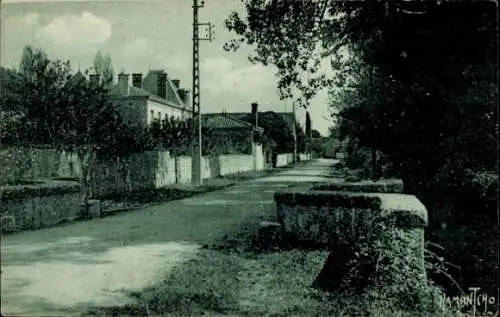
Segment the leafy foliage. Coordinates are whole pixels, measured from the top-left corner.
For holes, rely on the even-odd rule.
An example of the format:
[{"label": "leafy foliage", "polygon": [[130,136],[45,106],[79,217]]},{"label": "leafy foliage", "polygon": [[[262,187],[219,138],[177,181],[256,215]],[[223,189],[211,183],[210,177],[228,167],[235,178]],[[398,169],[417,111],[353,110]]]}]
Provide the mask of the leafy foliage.
[{"label": "leafy foliage", "polygon": [[[149,128],[145,130],[146,139],[145,144],[148,149],[168,150],[172,155],[191,155],[193,138],[193,121],[190,119],[186,121],[175,120],[173,117],[167,120],[159,120],[153,121]],[[202,155],[211,156],[229,154],[251,154],[252,149],[251,144],[251,137],[252,135],[250,130],[218,129],[202,126]]]},{"label": "leafy foliage", "polygon": [[[328,1],[246,0],[246,19],[233,12],[226,21],[227,28],[236,34],[236,38],[225,46],[231,51],[246,43],[255,49],[255,56],[250,56],[251,61],[277,67],[278,85],[282,98],[289,97],[296,88],[303,94],[298,102],[304,105],[321,88],[326,87],[330,92],[334,120],[338,126],[334,136],[349,140],[352,159],[360,159],[354,165],[367,169],[373,153],[377,150],[383,152],[388,171],[403,178],[406,193],[416,194],[428,207],[432,222],[437,219],[437,209],[451,205],[453,221],[460,213],[467,222],[473,214],[491,210],[491,222],[496,216],[496,193],[498,184],[496,150],[498,134],[497,111],[497,46],[496,5],[493,1]],[[325,60],[330,63],[331,77],[321,71]],[[412,287],[402,279],[401,286]]]},{"label": "leafy foliage", "polygon": [[[498,128],[495,120],[496,114],[497,50],[496,45],[495,6],[492,2],[442,1],[412,2],[337,1],[277,1],[245,0],[247,18],[232,12],[226,22],[227,28],[238,36],[226,45],[226,49],[234,50],[244,43],[255,48],[255,56],[250,57],[251,61],[277,67],[278,85],[283,97],[289,97],[292,90],[297,89],[302,92],[301,101],[303,105],[322,87],[330,89],[334,111],[340,127],[340,136],[345,136],[365,147],[384,152],[405,183],[406,191],[419,195],[427,203],[432,204],[431,193],[435,192],[436,183],[461,184],[464,180],[464,171],[466,167],[493,170],[496,164],[494,158]],[[330,62],[332,72],[336,76],[327,76],[320,71],[325,60]]]},{"label": "leafy foliage", "polygon": [[155,149],[163,149],[168,150],[173,154],[184,154],[190,153],[191,149],[192,120],[184,121],[177,120],[173,117],[170,118],[165,120],[156,120],[152,122],[148,130],[148,134],[149,138],[148,143],[148,148]]},{"label": "leafy foliage", "polygon": [[[258,118],[258,126],[264,128],[264,139],[261,141],[265,144],[269,144],[275,153],[292,153],[294,149],[294,141],[293,132],[281,115],[272,111],[265,112],[259,113]],[[296,128],[298,151],[300,152],[305,150],[305,135],[303,130],[298,123]],[[252,124],[252,118],[250,114],[242,120]]]},{"label": "leafy foliage", "polygon": [[69,63],[58,60],[51,60],[42,50],[29,47],[24,48],[19,71],[5,70],[7,98],[2,99],[2,108],[10,109],[16,116],[12,115],[6,125],[6,133],[2,134],[1,142],[16,145],[47,145],[77,153],[82,162],[82,184],[84,201],[90,194],[88,186],[96,160],[119,156],[125,156],[145,149],[138,130],[123,123],[116,109],[106,99],[106,85],[100,83],[96,84],[89,82],[81,72],[73,74]]},{"label": "leafy foliage", "polygon": [[305,131],[306,136],[311,137],[311,121],[310,117],[309,112],[306,112],[306,116]]}]

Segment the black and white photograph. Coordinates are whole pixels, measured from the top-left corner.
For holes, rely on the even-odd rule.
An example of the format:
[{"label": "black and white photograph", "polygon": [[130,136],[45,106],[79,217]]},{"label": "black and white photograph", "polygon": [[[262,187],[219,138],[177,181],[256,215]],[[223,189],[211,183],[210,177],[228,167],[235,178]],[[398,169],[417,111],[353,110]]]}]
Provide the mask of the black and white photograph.
[{"label": "black and white photograph", "polygon": [[498,174],[498,2],[481,0],[0,0],[0,211],[1,317],[57,316],[100,317],[145,316],[296,317],[498,317],[500,308]]}]

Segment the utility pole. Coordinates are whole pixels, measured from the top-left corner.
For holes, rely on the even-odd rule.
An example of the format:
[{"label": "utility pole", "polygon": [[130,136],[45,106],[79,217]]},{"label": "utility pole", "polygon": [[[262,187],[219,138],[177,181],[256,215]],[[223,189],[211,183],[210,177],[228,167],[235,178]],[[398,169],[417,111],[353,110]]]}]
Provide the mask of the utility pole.
[{"label": "utility pole", "polygon": [[295,101],[292,101],[292,105],[293,121],[293,132],[294,144],[293,163],[296,164],[297,162],[298,153],[297,152],[297,137],[296,120],[295,105]]},{"label": "utility pole", "polygon": [[[201,118],[200,95],[199,55],[199,42],[203,40],[212,41],[213,37],[212,27],[213,25],[209,23],[198,23],[198,9],[204,7],[204,0],[199,5],[197,0],[193,0],[193,62],[192,69],[193,73],[192,92],[193,121],[192,142],[192,183],[195,185],[201,185],[203,180],[202,175],[202,125]],[[199,33],[199,26],[206,26],[208,29],[208,33],[206,37],[200,38]]]}]

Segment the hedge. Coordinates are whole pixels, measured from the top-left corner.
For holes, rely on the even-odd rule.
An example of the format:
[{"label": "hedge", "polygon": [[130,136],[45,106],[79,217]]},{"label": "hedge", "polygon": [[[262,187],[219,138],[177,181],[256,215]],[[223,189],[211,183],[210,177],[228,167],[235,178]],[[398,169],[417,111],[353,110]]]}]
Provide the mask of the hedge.
[{"label": "hedge", "polygon": [[40,197],[63,194],[70,193],[80,192],[80,184],[76,182],[63,181],[49,180],[37,180],[33,184],[23,185],[0,186],[0,201],[15,200],[21,200],[27,197]]}]

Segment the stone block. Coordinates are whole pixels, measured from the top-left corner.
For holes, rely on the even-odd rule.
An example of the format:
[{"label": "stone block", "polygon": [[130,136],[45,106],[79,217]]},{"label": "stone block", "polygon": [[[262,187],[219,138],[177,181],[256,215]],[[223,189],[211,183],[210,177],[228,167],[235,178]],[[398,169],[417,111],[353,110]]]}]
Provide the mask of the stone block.
[{"label": "stone block", "polygon": [[279,223],[266,221],[259,222],[258,235],[258,245],[261,250],[271,250],[278,249],[281,242],[281,237],[282,237],[281,233],[282,227]]},{"label": "stone block", "polygon": [[89,200],[88,203],[88,214],[90,219],[100,218],[101,216],[101,201],[99,200]]},{"label": "stone block", "polygon": [[11,232],[15,232],[16,230],[16,222],[14,216],[10,215],[4,215],[0,216],[0,225],[1,230],[0,232],[4,233]]},{"label": "stone block", "polygon": [[37,229],[53,226],[64,220],[73,220],[79,211],[79,183],[49,180],[41,180],[35,184],[8,186],[2,186],[0,189],[4,194],[0,199],[0,205],[4,208],[3,215],[9,215],[6,221],[14,223],[14,227],[7,224],[2,228],[2,232],[7,229],[7,232]]},{"label": "stone block", "polygon": [[[353,269],[368,275],[372,274],[375,270],[375,263],[370,260],[379,258],[383,252],[385,259],[385,263],[403,263],[389,275],[406,276],[420,282],[426,279],[424,260],[424,230],[428,223],[427,209],[415,196],[396,193],[372,193],[322,190],[314,190],[314,185],[287,188],[275,193],[278,221],[282,226],[284,235],[293,237],[302,244],[321,246],[328,243],[330,250],[334,253],[341,249],[344,254],[330,254],[334,258],[342,257],[342,263],[333,265],[344,268],[337,274],[347,274]],[[339,283],[343,277],[332,278],[338,283],[332,286],[330,281],[321,280],[320,276],[329,275],[323,271],[329,268],[324,268],[314,285],[319,287],[334,288],[342,287]],[[366,261],[361,261],[358,256],[362,253],[369,254]],[[353,268],[351,263],[362,267]],[[396,250],[393,252],[386,252],[380,250]],[[330,264],[337,263],[330,258]],[[358,280],[372,280],[367,277]]]},{"label": "stone block", "polygon": [[91,219],[100,218],[101,216],[101,204],[100,200],[97,200],[89,199],[86,205],[83,203],[80,204],[80,208],[81,214],[80,218],[85,219]]}]

